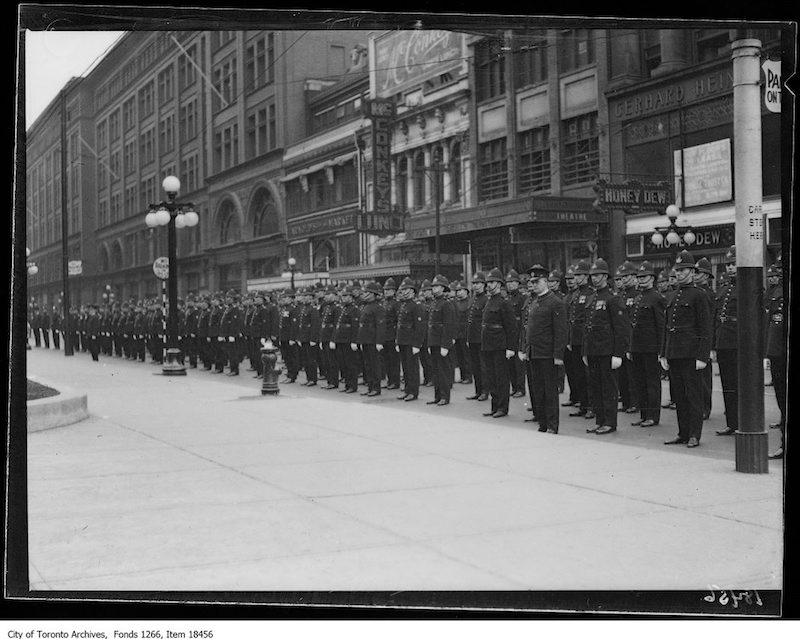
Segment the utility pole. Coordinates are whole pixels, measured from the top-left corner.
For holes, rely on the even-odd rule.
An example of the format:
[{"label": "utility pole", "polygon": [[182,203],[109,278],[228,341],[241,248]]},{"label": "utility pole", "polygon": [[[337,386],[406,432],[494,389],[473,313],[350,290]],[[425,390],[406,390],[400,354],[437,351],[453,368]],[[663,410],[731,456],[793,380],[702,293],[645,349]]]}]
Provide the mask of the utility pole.
[{"label": "utility pole", "polygon": [[731,43],[733,69],[734,141],[734,179],[736,187],[735,212],[736,255],[738,298],[738,405],[739,427],[735,435],[735,462],[737,471],[751,473],[768,473],[768,435],[764,423],[764,373],[761,354],[762,288],[764,253],[763,249],[762,172],[760,74],[761,70],[761,41],[754,39],[738,39]]},{"label": "utility pole", "polygon": [[63,88],[60,93],[61,127],[60,135],[61,153],[61,217],[62,251],[62,271],[63,305],[62,311],[63,321],[64,352],[66,357],[74,355],[71,337],[70,318],[69,314],[70,304],[69,275],[69,239],[68,202],[67,139],[66,126],[67,122],[66,111],[66,95]]},{"label": "utility pole", "polygon": [[434,190],[435,212],[435,252],[434,275],[440,274],[441,257],[440,252],[440,204],[439,177],[440,169],[438,148],[435,148],[432,153],[433,159],[433,172]]}]

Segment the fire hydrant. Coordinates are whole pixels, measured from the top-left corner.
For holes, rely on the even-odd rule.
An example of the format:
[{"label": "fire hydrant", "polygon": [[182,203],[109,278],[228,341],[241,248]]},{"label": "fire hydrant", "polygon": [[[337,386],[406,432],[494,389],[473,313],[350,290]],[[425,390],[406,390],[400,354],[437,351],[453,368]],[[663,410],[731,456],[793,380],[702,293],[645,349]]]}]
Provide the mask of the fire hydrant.
[{"label": "fire hydrant", "polygon": [[275,369],[277,358],[277,350],[271,340],[262,340],[261,354],[262,370],[262,382],[261,395],[275,395],[279,394],[278,379],[278,374]]}]

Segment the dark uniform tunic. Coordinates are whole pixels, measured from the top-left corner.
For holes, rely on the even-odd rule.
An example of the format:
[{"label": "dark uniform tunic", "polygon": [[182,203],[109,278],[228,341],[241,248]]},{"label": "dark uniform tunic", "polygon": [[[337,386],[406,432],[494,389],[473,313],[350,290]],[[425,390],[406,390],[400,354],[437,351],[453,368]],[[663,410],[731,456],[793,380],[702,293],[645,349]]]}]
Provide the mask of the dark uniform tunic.
[{"label": "dark uniform tunic", "polygon": [[725,409],[726,427],[731,430],[738,430],[738,325],[737,310],[738,304],[736,280],[735,276],[718,292],[715,307],[714,331],[712,348],[716,352]]},{"label": "dark uniform tunic", "polygon": [[98,356],[100,347],[99,340],[102,327],[101,324],[101,317],[96,313],[94,314],[88,314],[86,321],[86,328],[85,332],[87,340],[87,347],[94,361],[100,361]]},{"label": "dark uniform tunic", "polygon": [[210,310],[201,308],[198,313],[197,318],[197,335],[198,355],[203,364],[204,370],[210,370],[212,366],[212,360],[209,341],[209,328]]},{"label": "dark uniform tunic", "polygon": [[381,389],[378,353],[376,348],[377,344],[383,344],[386,338],[385,323],[385,310],[377,301],[365,303],[360,312],[356,342],[360,345],[364,360],[364,379],[369,392],[379,394]]},{"label": "dark uniform tunic", "polygon": [[541,296],[533,295],[526,308],[526,322],[524,327],[523,350],[530,365],[533,412],[538,422],[540,431],[558,432],[559,422],[558,393],[558,371],[554,359],[563,360],[568,331],[565,307],[563,301],[551,290]]},{"label": "dark uniform tunic", "polygon": [[223,361],[227,361],[231,374],[238,374],[239,370],[240,356],[238,343],[242,336],[243,320],[243,315],[241,310],[237,304],[231,304],[223,313],[220,320],[220,335],[223,339],[225,357]]},{"label": "dark uniform tunic", "polygon": [[588,361],[589,402],[594,408],[596,425],[617,428],[617,410],[619,394],[616,372],[611,368],[611,357],[618,357],[624,359],[630,343],[630,320],[624,303],[620,297],[613,294],[607,286],[591,294],[587,299],[585,324],[583,328],[583,355]]},{"label": "dark uniform tunic", "polygon": [[672,398],[676,405],[679,432],[678,440],[686,442],[693,436],[699,441],[702,433],[702,387],[701,371],[696,371],[696,361],[708,362],[710,347],[710,308],[705,293],[693,284],[687,284],[677,288],[667,300],[664,335],[661,350],[662,356],[668,359]]},{"label": "dark uniform tunic", "polygon": [[[713,368],[711,360],[709,358],[706,368],[701,371],[702,384],[703,418],[708,420],[712,407]],[[706,294],[710,309],[715,309],[716,303],[716,294],[712,288],[707,284],[702,286],[698,284],[698,288]],[[709,331],[713,336],[713,327],[714,317],[710,314],[711,325]]]},{"label": "dark uniform tunic", "polygon": [[[424,320],[420,305],[414,299],[402,301],[398,308],[396,343],[399,347],[403,376],[405,396],[419,397],[420,371],[419,355],[427,334],[427,324]],[[418,353],[413,353],[416,347]]]},{"label": "dark uniform tunic", "polygon": [[[638,383],[633,374],[633,367],[624,356],[622,365],[618,370],[618,377],[620,388],[620,398],[623,409],[631,409],[639,407],[639,400],[637,392]],[[639,292],[636,286],[620,289],[619,294],[625,306],[630,320],[632,320],[635,302]]]},{"label": "dark uniform tunic", "polygon": [[654,287],[642,291],[635,297],[631,317],[631,359],[628,363],[636,388],[641,421],[652,420],[657,425],[660,421],[661,399],[661,368],[658,361],[665,321],[666,299]]},{"label": "dark uniform tunic", "polygon": [[320,311],[311,303],[301,305],[297,328],[297,340],[300,344],[300,351],[307,384],[315,384],[318,380],[318,368],[316,354],[320,332]]},{"label": "dark uniform tunic", "polygon": [[475,394],[470,398],[477,399],[480,397],[486,398],[486,394],[484,388],[484,374],[483,361],[481,357],[481,346],[482,322],[483,310],[489,297],[484,293],[473,294],[470,301],[467,319],[467,327],[466,338],[468,346],[471,365],[471,369],[475,386]]},{"label": "dark uniform tunic", "polygon": [[589,284],[584,284],[575,290],[567,306],[568,332],[568,341],[569,347],[565,356],[569,361],[568,370],[572,370],[572,377],[570,381],[571,391],[573,386],[581,409],[577,412],[585,413],[593,409],[589,403],[587,369],[582,359],[584,334],[583,333],[586,316],[586,304],[593,291]]},{"label": "dark uniform tunic", "polygon": [[[524,395],[525,391],[526,371],[526,366],[516,357],[512,357],[508,362],[511,387],[511,392],[519,396]],[[522,311],[527,301],[527,295],[518,290],[508,293],[507,300],[512,307],[517,325],[516,334],[520,333],[523,327],[522,322]]]},{"label": "dark uniform tunic", "polygon": [[514,310],[510,303],[499,294],[488,297],[483,308],[481,342],[481,353],[485,374],[483,390],[491,395],[491,408],[493,413],[507,414],[509,409],[510,381],[508,364],[506,360],[506,350],[516,351],[518,344],[518,325]]},{"label": "dark uniform tunic", "polygon": [[387,388],[392,389],[400,388],[400,359],[395,347],[396,344],[395,339],[397,329],[398,309],[399,304],[395,298],[383,299],[382,304],[385,314],[385,337],[384,348],[381,354],[381,360],[383,369],[387,379]]},{"label": "dark uniform tunic", "polygon": [[356,344],[360,310],[352,301],[342,304],[341,310],[337,318],[332,338],[336,348],[337,361],[345,382],[345,392],[357,392],[359,369],[360,365],[358,352],[351,347]]},{"label": "dark uniform tunic", "polygon": [[443,400],[449,402],[453,380],[452,359],[447,355],[440,354],[442,348],[452,351],[457,333],[457,320],[455,307],[450,301],[441,296],[433,299],[429,306],[427,340],[430,356],[432,379],[434,386],[434,401]]},{"label": "dark uniform tunic", "polygon": [[194,306],[187,306],[184,311],[183,322],[183,353],[188,359],[191,368],[197,368],[198,348],[198,326],[199,314],[197,310]]},{"label": "dark uniform tunic", "polygon": [[457,322],[457,330],[455,344],[455,350],[456,362],[460,372],[460,378],[462,383],[472,383],[472,371],[470,355],[467,344],[467,338],[468,324],[471,302],[469,297],[462,299],[456,298],[453,302],[456,310]]},{"label": "dark uniform tunic", "polygon": [[769,289],[765,296],[765,357],[769,359],[771,375],[776,398],[780,412],[780,420],[779,424],[782,434],[782,442],[785,435],[786,376],[786,326],[783,287],[780,283]]},{"label": "dark uniform tunic", "polygon": [[327,302],[322,305],[320,313],[320,342],[325,360],[326,364],[326,378],[328,387],[333,388],[337,388],[339,384],[340,370],[336,350],[330,348],[330,343],[335,341],[333,338],[336,325],[341,312],[341,306],[334,302]]}]

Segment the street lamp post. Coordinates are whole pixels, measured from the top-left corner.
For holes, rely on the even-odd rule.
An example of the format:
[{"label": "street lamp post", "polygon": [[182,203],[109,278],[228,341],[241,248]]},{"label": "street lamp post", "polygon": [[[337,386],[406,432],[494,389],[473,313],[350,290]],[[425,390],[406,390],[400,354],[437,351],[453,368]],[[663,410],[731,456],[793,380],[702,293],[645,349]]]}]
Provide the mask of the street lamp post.
[{"label": "street lamp post", "polygon": [[290,281],[291,289],[294,293],[295,289],[295,283],[294,276],[295,278],[296,259],[293,257],[289,257],[287,261],[289,267],[290,273]]},{"label": "street lamp post", "polygon": [[679,207],[675,204],[671,204],[665,209],[665,214],[669,220],[669,225],[665,227],[657,227],[651,237],[651,242],[658,247],[664,246],[670,249],[673,263],[680,243],[682,242],[690,246],[695,242],[696,238],[695,234],[690,225],[686,227],[677,225],[677,219],[681,211]]},{"label": "street lamp post", "polygon": [[162,186],[167,195],[167,200],[156,204],[150,204],[150,210],[144,219],[148,227],[168,226],[168,304],[167,327],[167,349],[162,370],[163,375],[186,375],[186,370],[181,361],[177,332],[177,285],[176,228],[194,227],[200,220],[191,202],[175,202],[180,189],[180,179],[170,175],[163,179]]}]

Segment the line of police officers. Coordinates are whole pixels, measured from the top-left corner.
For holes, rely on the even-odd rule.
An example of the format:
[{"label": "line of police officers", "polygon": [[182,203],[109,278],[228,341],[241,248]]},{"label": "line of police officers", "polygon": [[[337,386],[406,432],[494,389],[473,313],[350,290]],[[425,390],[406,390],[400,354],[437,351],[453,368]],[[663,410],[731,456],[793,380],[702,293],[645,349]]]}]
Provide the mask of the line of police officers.
[{"label": "line of police officers", "polygon": [[[711,362],[716,358],[722,384],[726,426],[715,434],[729,436],[737,430],[737,310],[735,246],[725,256],[726,274],[715,291],[710,287],[711,264],[682,250],[668,276],[663,270],[657,279],[650,263],[623,263],[612,276],[604,259],[582,261],[568,269],[564,277],[537,264],[528,269],[526,279],[512,269],[505,277],[499,269],[474,274],[471,294],[461,281],[450,283],[442,274],[420,284],[406,277],[398,287],[393,279],[356,286],[320,286],[270,294],[261,291],[240,296],[234,291],[179,300],[180,348],[190,367],[236,376],[245,357],[258,378],[262,375],[261,346],[267,339],[279,346],[286,375],[282,383],[296,383],[302,370],[306,387],[325,381],[324,389],[356,394],[362,377],[366,397],[380,396],[382,389],[401,391],[396,399],[409,402],[418,399],[420,386],[433,386],[431,405],[448,406],[457,367],[461,383],[474,383],[474,392],[466,399],[491,403],[482,415],[498,419],[509,414],[509,398],[530,395],[532,416],[524,421],[537,422],[541,432],[559,432],[559,395],[568,379],[570,415],[595,421],[585,431],[602,435],[617,431],[619,411],[640,414],[633,426],[650,427],[660,424],[661,408],[676,408],[679,434],[665,443],[698,447],[704,422],[711,412]],[[143,361],[148,350],[154,363],[162,362],[166,319],[157,300],[108,305],[101,314],[95,304],[70,314],[75,348]],[[774,426],[785,433],[785,333],[781,262],[769,267],[765,300],[764,343],[781,418]],[[61,322],[56,312],[51,320],[32,307],[30,321],[38,347],[40,330],[52,326],[56,348]],[[670,401],[662,405],[661,380],[669,379]],[[560,290],[562,278],[568,287],[565,295]],[[783,445],[771,458],[783,457]]]}]

